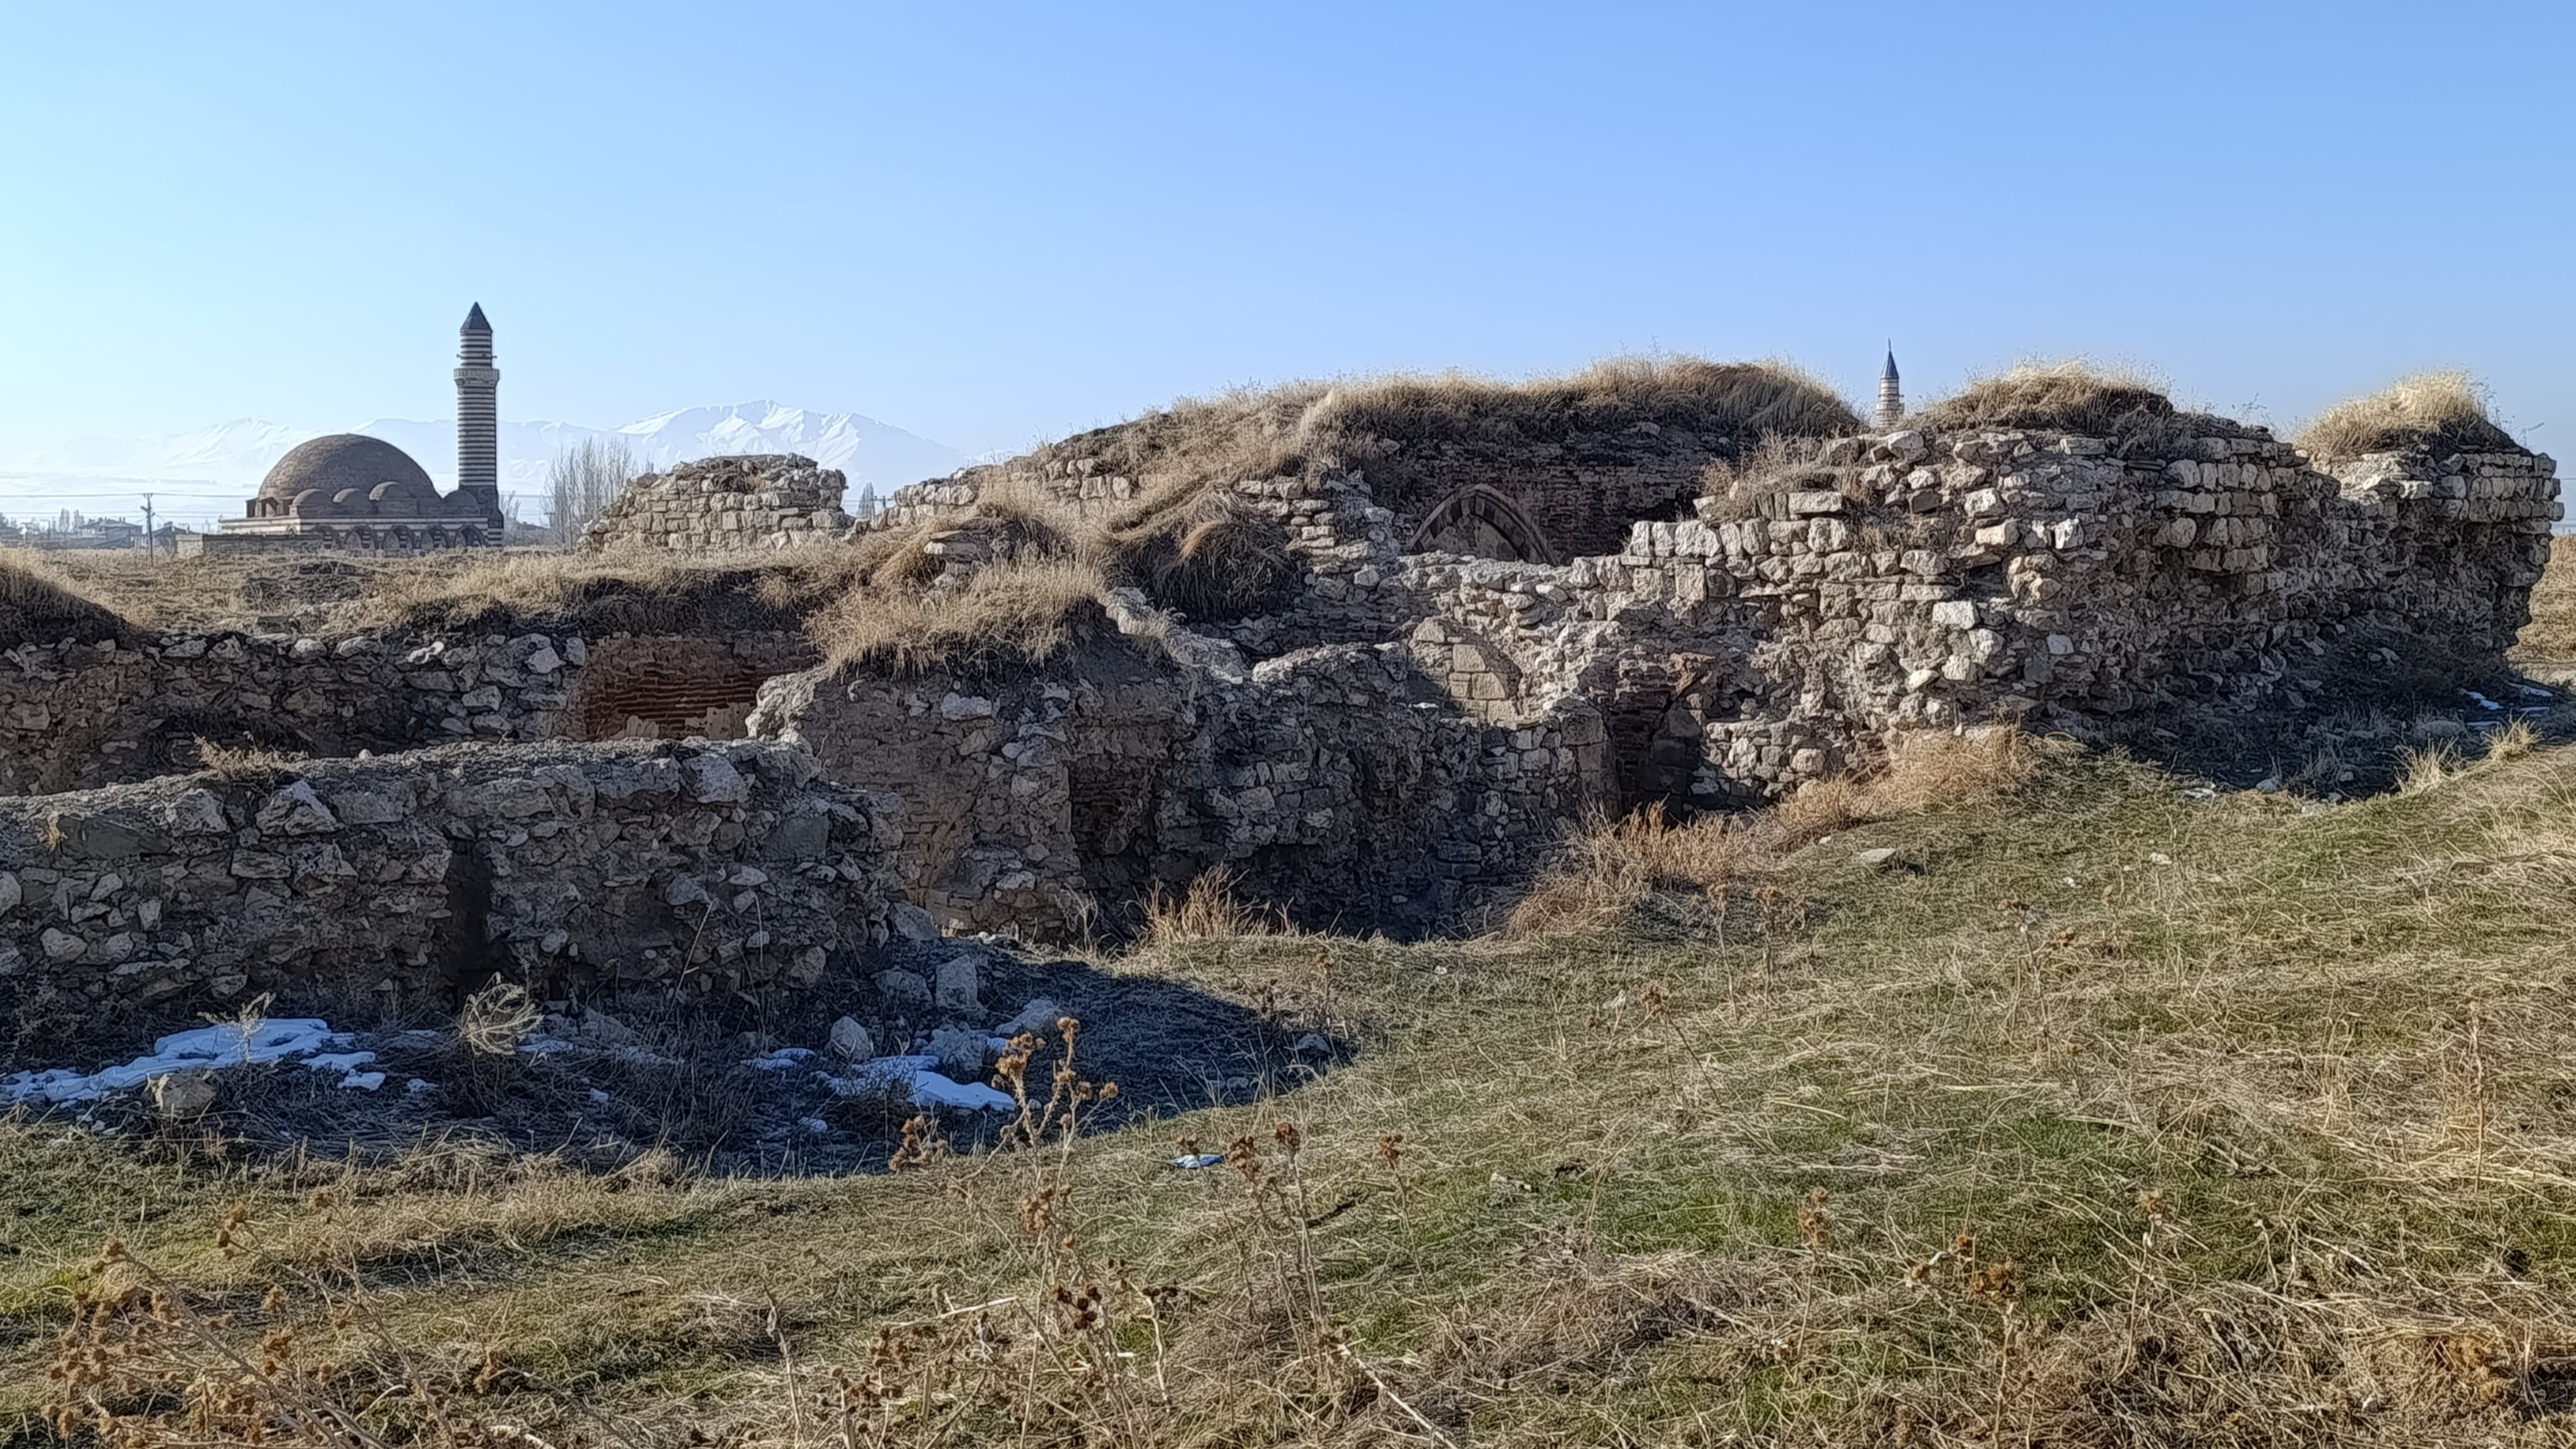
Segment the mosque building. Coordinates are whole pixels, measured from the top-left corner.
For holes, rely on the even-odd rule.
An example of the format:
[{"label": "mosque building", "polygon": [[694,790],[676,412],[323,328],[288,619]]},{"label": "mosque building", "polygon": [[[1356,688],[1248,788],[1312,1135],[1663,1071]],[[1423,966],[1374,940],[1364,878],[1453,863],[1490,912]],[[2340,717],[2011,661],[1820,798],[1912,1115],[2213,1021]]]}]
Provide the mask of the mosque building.
[{"label": "mosque building", "polygon": [[423,468],[399,447],[360,433],[316,437],[289,450],[269,471],[243,517],[225,520],[203,543],[221,553],[279,547],[410,553],[461,547],[496,546],[502,542],[504,520],[498,490],[497,370],[493,364],[492,329],[477,303],[462,324],[459,365],[453,373],[458,392],[458,487],[442,495]]}]

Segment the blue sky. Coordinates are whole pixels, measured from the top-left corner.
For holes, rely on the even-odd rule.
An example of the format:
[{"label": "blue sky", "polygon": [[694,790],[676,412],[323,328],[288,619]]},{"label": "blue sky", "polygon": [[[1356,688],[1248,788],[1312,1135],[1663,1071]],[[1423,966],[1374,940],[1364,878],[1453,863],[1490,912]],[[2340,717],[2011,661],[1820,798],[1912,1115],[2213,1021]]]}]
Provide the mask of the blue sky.
[{"label": "blue sky", "polygon": [[478,299],[498,329],[504,416],[610,424],[683,405],[760,397],[871,414],[970,451],[1019,445],[1229,384],[1394,368],[1550,372],[1628,350],[1795,358],[1859,396],[1891,336],[1918,397],[2023,356],[2083,353],[2155,368],[2186,399],[2283,423],[2411,369],[2470,366],[2535,446],[2576,452],[2576,304],[2565,272],[2576,166],[2564,81],[2576,5],[2204,5],[814,4],[70,5],[0,2],[0,445],[259,417],[322,426],[450,414],[454,327]]}]

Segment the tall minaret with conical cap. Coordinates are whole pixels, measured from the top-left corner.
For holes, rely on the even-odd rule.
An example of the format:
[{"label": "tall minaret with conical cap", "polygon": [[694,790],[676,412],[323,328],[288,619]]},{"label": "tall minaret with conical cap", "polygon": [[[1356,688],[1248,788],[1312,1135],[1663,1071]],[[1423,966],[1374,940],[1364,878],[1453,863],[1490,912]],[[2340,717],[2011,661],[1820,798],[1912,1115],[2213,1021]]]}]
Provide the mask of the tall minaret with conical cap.
[{"label": "tall minaret with conical cap", "polygon": [[1892,343],[1888,350],[1880,382],[1879,393],[1874,418],[1876,425],[1882,428],[1893,428],[1904,416],[1898,369],[1893,357]]},{"label": "tall minaret with conical cap", "polygon": [[459,492],[471,492],[484,506],[493,545],[502,542],[497,459],[497,369],[493,363],[492,330],[477,302],[461,326],[459,364],[453,372],[458,394],[457,428]]}]

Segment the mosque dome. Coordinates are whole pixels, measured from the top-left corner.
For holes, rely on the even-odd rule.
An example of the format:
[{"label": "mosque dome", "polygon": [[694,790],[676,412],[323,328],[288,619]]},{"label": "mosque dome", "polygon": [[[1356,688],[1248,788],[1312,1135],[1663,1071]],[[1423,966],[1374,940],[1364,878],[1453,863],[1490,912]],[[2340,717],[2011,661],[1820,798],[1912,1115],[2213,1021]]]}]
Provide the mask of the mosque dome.
[{"label": "mosque dome", "polygon": [[287,503],[308,492],[317,495],[316,501],[356,489],[360,496],[376,496],[379,485],[396,484],[389,494],[401,497],[438,497],[435,486],[420,465],[398,448],[383,440],[359,434],[336,434],[308,440],[287,452],[269,471],[259,489],[259,498]]}]

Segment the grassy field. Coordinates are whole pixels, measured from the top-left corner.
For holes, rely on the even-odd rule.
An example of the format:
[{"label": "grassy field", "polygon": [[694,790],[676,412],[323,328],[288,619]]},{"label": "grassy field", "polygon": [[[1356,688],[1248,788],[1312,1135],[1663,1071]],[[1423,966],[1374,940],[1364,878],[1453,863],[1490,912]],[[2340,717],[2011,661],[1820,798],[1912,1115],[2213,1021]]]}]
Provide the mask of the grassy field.
[{"label": "grassy field", "polygon": [[[1029,1444],[2564,1444],[2576,1441],[2576,993],[2564,911],[2576,884],[2576,752],[2549,749],[2418,779],[2411,793],[2329,808],[2252,793],[2197,800],[2145,767],[2055,747],[2012,797],[1858,826],[1747,868],[1721,895],[1667,893],[1560,933],[1426,946],[1274,935],[1173,942],[1113,965],[1333,1023],[1362,1045],[1351,1061],[1266,1103],[988,1153],[862,1178],[712,1182],[657,1160],[609,1177],[454,1142],[365,1167],[116,1139],[21,1119],[0,1125],[0,1444],[54,1443],[47,1405],[98,1401],[130,1444],[229,1443],[255,1417],[276,1437],[374,1442]],[[1198,1171],[1171,1165],[1182,1150],[1228,1158]],[[1060,1047],[1029,1069],[1042,1097]]]},{"label": "grassy field", "polygon": [[2531,597],[2532,622],[2521,633],[2517,655],[2519,662],[2561,674],[2576,666],[2576,535],[2560,535],[2554,539],[2550,564]]}]

